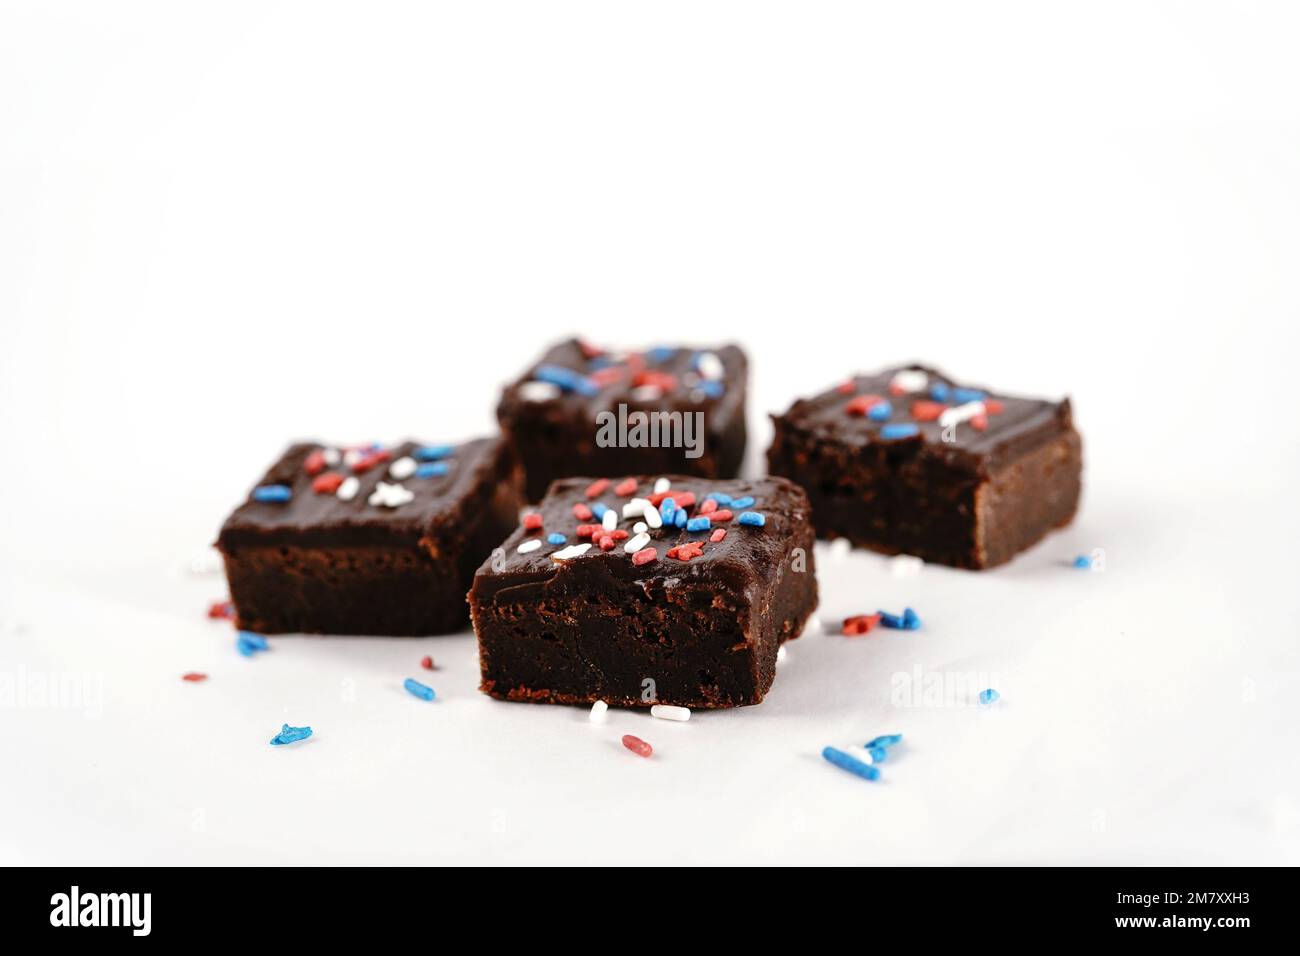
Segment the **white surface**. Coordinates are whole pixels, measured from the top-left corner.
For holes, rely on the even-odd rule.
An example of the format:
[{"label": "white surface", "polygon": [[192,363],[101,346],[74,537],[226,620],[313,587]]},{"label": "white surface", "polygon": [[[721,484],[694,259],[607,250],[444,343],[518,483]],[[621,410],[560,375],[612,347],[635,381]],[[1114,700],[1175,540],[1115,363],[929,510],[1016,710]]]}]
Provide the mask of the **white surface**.
[{"label": "white surface", "polygon": [[[1300,862],[1297,715],[1295,340],[1300,208],[1297,13],[1286,5],[1098,4],[1073,12],[1043,4],[466,5],[459,8],[55,3],[0,8],[0,677],[87,679],[92,704],[0,701],[0,863],[187,862]],[[817,552],[826,615],[914,605],[925,629],[849,640],[810,634],[793,644],[764,705],[675,724],[621,711],[594,727],[583,710],[494,703],[479,694],[472,636],[420,640],[276,638],[270,654],[240,659],[228,628],[202,617],[223,584],[182,569],[289,437],[457,439],[489,430],[497,389],[548,341],[574,331],[630,346],[676,337],[741,339],[752,357],[752,467],[771,434],[764,414],[847,373],[917,356],[1010,391],[1073,394],[1087,449],[1086,501],[1076,525],[998,572],[894,575],[884,558]],[[898,706],[890,687],[916,669],[1001,690],[996,707]],[[907,739],[875,785],[834,770],[818,751],[896,730]],[[426,652],[439,661],[434,705],[401,691]],[[1105,574],[1076,573],[1062,562],[1098,546],[1108,555]],[[266,746],[283,721],[315,727],[305,745]],[[617,743],[629,731],[657,747],[647,762]]]}]

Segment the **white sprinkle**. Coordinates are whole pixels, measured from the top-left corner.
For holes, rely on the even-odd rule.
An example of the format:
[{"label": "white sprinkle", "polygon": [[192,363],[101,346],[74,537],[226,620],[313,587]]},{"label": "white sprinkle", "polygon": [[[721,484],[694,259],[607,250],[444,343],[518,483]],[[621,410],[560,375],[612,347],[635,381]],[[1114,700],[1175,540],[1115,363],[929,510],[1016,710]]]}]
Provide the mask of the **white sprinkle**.
[{"label": "white sprinkle", "polygon": [[336,495],[340,500],[349,501],[355,498],[359,490],[359,480],[354,476],[349,476],[343,480],[336,491]]},{"label": "white sprinkle", "polygon": [[559,397],[561,393],[560,388],[552,383],[540,381],[530,381],[521,384],[518,389],[518,395],[522,400],[530,402],[546,402]]},{"label": "white sprinkle", "polygon": [[668,491],[671,487],[671,481],[665,477],[660,477],[655,482],[653,489],[656,494]]},{"label": "white sprinkle", "polygon": [[597,700],[593,704],[589,713],[589,721],[594,724],[604,724],[607,719],[608,704],[602,700]]},{"label": "white sprinkle", "polygon": [[647,531],[648,529],[648,524],[644,521],[638,521],[633,526],[633,533],[639,535]]},{"label": "white sprinkle", "polygon": [[986,408],[983,401],[971,401],[958,406],[946,409],[940,414],[938,422],[941,427],[946,427],[966,421],[976,416],[985,414]]},{"label": "white sprinkle", "polygon": [[891,380],[891,390],[896,390],[906,393],[910,393],[922,391],[928,387],[928,375],[923,371],[916,369],[905,369],[896,373]]},{"label": "white sprinkle", "polygon": [[414,493],[399,484],[391,484],[380,481],[368,499],[369,505],[395,508],[414,500]]},{"label": "white sprinkle", "polygon": [[921,570],[924,563],[922,559],[914,555],[900,554],[893,557],[890,561],[891,571],[894,577],[909,577],[918,574]]},{"label": "white sprinkle", "polygon": [[674,705],[656,704],[651,706],[651,715],[657,718],[676,721],[689,721],[691,714],[689,708]]},{"label": "white sprinkle", "polygon": [[362,449],[352,448],[345,452],[342,459],[344,464],[350,468],[354,468],[365,456],[366,452]]},{"label": "white sprinkle", "polygon": [[698,358],[696,365],[700,375],[706,380],[719,380],[723,378],[725,370],[723,364],[717,355],[711,352],[703,352]]},{"label": "white sprinkle", "polygon": [[534,538],[520,543],[517,548],[517,553],[524,554],[530,553],[539,549],[542,543],[540,539]]},{"label": "white sprinkle", "polygon": [[389,475],[393,478],[399,480],[403,480],[412,476],[415,472],[418,466],[416,461],[408,455],[394,460],[389,467]]},{"label": "white sprinkle", "polygon": [[337,466],[340,463],[341,457],[339,450],[333,447],[321,448],[324,463],[329,467]]},{"label": "white sprinkle", "polygon": [[835,539],[830,542],[829,549],[831,557],[835,559],[842,559],[850,553],[851,549],[851,544],[847,538],[840,537]]},{"label": "white sprinkle", "polygon": [[646,498],[635,497],[623,505],[622,513],[624,518],[630,518],[642,515],[646,507],[650,504]]},{"label": "white sprinkle", "polygon": [[663,526],[662,517],[658,509],[647,502],[643,512],[645,521],[651,529],[657,529]]},{"label": "white sprinkle", "polygon": [[589,542],[574,545],[564,548],[551,554],[552,559],[559,561],[569,560],[583,555],[591,546]]},{"label": "white sprinkle", "polygon": [[629,553],[635,553],[649,545],[650,541],[649,535],[643,532],[638,532],[637,534],[624,543],[624,550]]},{"label": "white sprinkle", "polygon": [[783,643],[779,648],[776,657],[776,662],[779,664],[784,662],[787,656],[786,646]]},{"label": "white sprinkle", "polygon": [[651,402],[656,401],[663,397],[663,391],[659,386],[653,385],[643,385],[632,389],[630,393],[631,400],[637,402]]},{"label": "white sprinkle", "polygon": [[605,511],[601,522],[605,531],[612,531],[617,528],[618,520],[618,512],[611,508]]}]

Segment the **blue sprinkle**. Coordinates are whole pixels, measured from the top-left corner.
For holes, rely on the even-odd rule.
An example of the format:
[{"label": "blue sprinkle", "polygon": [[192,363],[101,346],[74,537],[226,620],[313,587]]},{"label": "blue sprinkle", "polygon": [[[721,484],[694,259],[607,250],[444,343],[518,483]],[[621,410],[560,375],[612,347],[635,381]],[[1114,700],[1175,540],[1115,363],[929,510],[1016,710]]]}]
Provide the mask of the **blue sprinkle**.
[{"label": "blue sprinkle", "polygon": [[553,545],[561,545],[565,543],[567,539],[565,535],[558,533],[552,533],[548,535],[547,541]]},{"label": "blue sprinkle", "polygon": [[280,484],[273,484],[256,487],[252,493],[253,499],[258,502],[275,503],[281,503],[289,501],[292,496],[292,490],[288,486]]},{"label": "blue sprinkle", "polygon": [[685,528],[688,522],[688,516],[685,509],[677,509],[674,513],[673,520],[673,524],[677,529]]},{"label": "blue sprinkle", "polygon": [[709,398],[719,398],[724,394],[725,388],[724,383],[719,380],[705,380],[698,383],[697,388]]},{"label": "blue sprinkle", "polygon": [[242,656],[250,657],[256,652],[269,650],[269,645],[266,639],[261,635],[250,631],[242,630],[237,632],[236,648]]},{"label": "blue sprinkle", "polygon": [[1079,555],[1074,559],[1073,566],[1080,569],[1090,569],[1092,566],[1092,562],[1091,558],[1085,555]]},{"label": "blue sprinkle", "polygon": [[404,688],[413,695],[427,701],[433,701],[436,696],[435,691],[431,688],[411,678],[407,678],[404,682]]},{"label": "blue sprinkle", "polygon": [[919,618],[911,608],[906,608],[902,615],[894,615],[882,610],[877,612],[881,615],[881,624],[887,628],[905,630],[918,630],[922,624]]},{"label": "blue sprinkle", "polygon": [[827,746],[822,751],[823,758],[840,768],[868,780],[877,780],[880,776],[880,771],[874,767],[843,751]]},{"label": "blue sprinkle", "polygon": [[916,630],[921,628],[921,621],[919,617],[912,608],[908,607],[904,609],[903,620],[903,628],[909,630]]},{"label": "blue sprinkle", "polygon": [[594,396],[600,391],[595,384],[585,376],[571,369],[560,366],[546,364],[538,367],[533,374],[534,379],[555,385],[564,391],[575,392],[585,396]]},{"label": "blue sprinkle", "polygon": [[660,346],[650,349],[646,354],[647,359],[652,362],[658,364],[668,361],[676,355],[677,349],[669,347]]},{"label": "blue sprinkle", "polygon": [[880,422],[887,421],[891,416],[893,412],[892,404],[888,401],[883,400],[871,406],[867,414],[868,418],[873,421]]},{"label": "blue sprinkle", "polygon": [[756,500],[751,496],[745,496],[732,499],[729,502],[729,506],[736,509],[745,509],[753,506]]},{"label": "blue sprinkle", "polygon": [[668,497],[663,499],[660,505],[660,515],[664,525],[671,526],[674,520],[674,516],[676,509],[676,503],[674,497]]},{"label": "blue sprinkle", "polygon": [[608,506],[601,502],[595,502],[590,507],[590,509],[597,520],[603,519],[604,514],[609,510]]},{"label": "blue sprinkle", "polygon": [[439,477],[447,475],[449,471],[449,463],[441,461],[422,464],[417,467],[415,474],[416,478],[426,478]]},{"label": "blue sprinkle", "polygon": [[717,501],[720,506],[728,506],[732,504],[733,500],[728,494],[714,492],[706,495],[706,499],[711,499]]},{"label": "blue sprinkle", "polygon": [[747,511],[740,514],[737,520],[740,525],[758,527],[763,527],[766,520],[764,514]]},{"label": "blue sprinkle", "polygon": [[709,530],[711,526],[711,519],[707,516],[697,516],[688,520],[686,526],[687,531],[693,532]]},{"label": "blue sprinkle", "polygon": [[272,746],[280,746],[306,739],[312,736],[313,732],[311,726],[293,727],[285,723],[279,733],[269,741]]},{"label": "blue sprinkle", "polygon": [[437,461],[451,456],[454,452],[455,448],[451,445],[433,445],[429,446],[422,446],[414,451],[413,456],[420,461]]},{"label": "blue sprinkle", "polygon": [[990,688],[984,690],[979,693],[978,698],[981,705],[990,705],[1000,699],[1000,695],[997,690]]},{"label": "blue sprinkle", "polygon": [[863,747],[870,756],[873,764],[878,764],[884,762],[887,758],[887,750],[883,747],[874,747],[868,745]]},{"label": "blue sprinkle", "polygon": [[901,439],[914,437],[919,434],[919,429],[916,424],[908,423],[894,423],[882,425],[879,433],[881,438],[886,439]]},{"label": "blue sprinkle", "polygon": [[954,388],[952,393],[953,399],[958,404],[975,401],[983,401],[987,396],[983,390],[965,388]]},{"label": "blue sprinkle", "polygon": [[948,385],[941,383],[936,383],[930,386],[929,394],[932,400],[938,402],[948,402],[951,392]]},{"label": "blue sprinkle", "polygon": [[890,735],[884,735],[875,737],[864,745],[866,749],[879,748],[888,748],[900,743],[904,735],[900,734],[894,734]]}]

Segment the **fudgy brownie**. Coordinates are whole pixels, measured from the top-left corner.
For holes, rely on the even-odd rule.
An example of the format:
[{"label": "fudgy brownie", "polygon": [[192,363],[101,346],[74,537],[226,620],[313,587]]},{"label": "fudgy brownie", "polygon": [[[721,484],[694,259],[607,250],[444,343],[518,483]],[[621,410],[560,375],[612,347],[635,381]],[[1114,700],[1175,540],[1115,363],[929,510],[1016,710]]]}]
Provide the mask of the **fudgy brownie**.
[{"label": "fudgy brownie", "polygon": [[611,705],[648,706],[659,703],[699,708],[723,708],[760,702],[772,683],[780,643],[798,636],[817,602],[808,501],[801,488],[783,479],[715,481],[672,475],[662,479],[628,478],[620,481],[573,479],[556,481],[541,504],[477,572],[469,597],[480,650],[483,691],[501,699],[570,704],[604,701]]},{"label": "fudgy brownie", "polygon": [[1081,490],[1082,453],[1068,398],[1059,402],[1012,397],[958,384],[934,369],[915,365],[856,377],[816,397],[796,401],[784,415],[774,416],[775,436],[768,453],[769,471],[798,481],[808,492],[819,537],[845,537],[854,544],[888,553],[909,553],[931,562],[978,570],[1001,564],[1074,518]]},{"label": "fudgy brownie", "polygon": [[392,448],[369,446],[343,449],[311,443],[292,444],[224,524],[218,537],[239,627],[266,633],[303,632],[342,634],[429,635],[460,630],[467,621],[465,594],[477,565],[517,523],[522,500],[522,474],[511,450],[498,438],[471,441],[458,446],[433,446],[407,442]]},{"label": "fudgy brownie", "polygon": [[539,500],[553,479],[583,474],[639,474],[678,473],[712,478],[735,477],[742,461],[746,440],[745,406],[748,362],[740,348],[730,345],[709,349],[658,347],[643,352],[613,353],[573,338],[555,345],[523,376],[505,388],[496,411],[503,433],[518,453],[526,474],[526,491],[529,501]]}]

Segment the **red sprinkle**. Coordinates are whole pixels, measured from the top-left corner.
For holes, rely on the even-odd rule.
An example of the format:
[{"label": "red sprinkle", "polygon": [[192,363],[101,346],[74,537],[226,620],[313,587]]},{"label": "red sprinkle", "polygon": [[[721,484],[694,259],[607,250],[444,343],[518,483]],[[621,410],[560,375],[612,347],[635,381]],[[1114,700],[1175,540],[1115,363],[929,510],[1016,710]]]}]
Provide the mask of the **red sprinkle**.
[{"label": "red sprinkle", "polygon": [[945,404],[924,400],[913,402],[911,409],[911,415],[919,422],[929,422],[937,420],[945,409]]},{"label": "red sprinkle", "polygon": [[603,530],[603,526],[599,524],[581,524],[577,526],[575,533],[578,538],[591,538],[599,530]]},{"label": "red sprinkle", "polygon": [[988,419],[986,415],[975,415],[970,420],[971,427],[978,431],[985,431],[988,427]]},{"label": "red sprinkle", "polygon": [[543,525],[542,515],[536,511],[526,514],[523,520],[523,527],[527,530],[533,531],[542,529]]},{"label": "red sprinkle", "polygon": [[600,538],[597,544],[602,551],[611,551],[616,546],[613,537],[607,534]]},{"label": "red sprinkle", "polygon": [[635,376],[634,383],[639,386],[656,386],[666,393],[674,391],[677,386],[676,377],[671,374],[657,370],[646,370]]},{"label": "red sprinkle", "polygon": [[210,604],[207,612],[207,616],[212,619],[232,619],[234,616],[234,610],[232,602],[228,601],[217,601]]},{"label": "red sprinkle", "polygon": [[585,494],[588,499],[593,499],[600,495],[609,487],[610,483],[609,479],[601,478],[591,483],[586,490]]},{"label": "red sprinkle", "polygon": [[578,503],[574,505],[572,510],[574,515],[579,521],[586,522],[590,521],[593,516],[592,510],[585,503]]},{"label": "red sprinkle", "polygon": [[849,636],[855,636],[866,634],[879,624],[882,615],[878,614],[860,615],[844,619],[842,626],[842,634]]},{"label": "red sprinkle", "polygon": [[633,735],[624,735],[622,738],[622,744],[628,749],[640,756],[646,758],[650,757],[653,753],[653,749],[651,745],[643,740]]},{"label": "red sprinkle", "polygon": [[591,372],[587,377],[598,386],[605,387],[620,381],[625,373],[625,369],[618,366],[610,366]]},{"label": "red sprinkle", "polygon": [[985,399],[984,402],[985,409],[987,414],[1001,414],[1005,409],[1004,403],[999,400],[989,399]]},{"label": "red sprinkle", "polygon": [[304,462],[304,468],[309,476],[314,476],[319,474],[326,469],[326,464],[324,453],[322,449],[316,449],[309,454]]},{"label": "red sprinkle", "polygon": [[711,523],[731,521],[733,517],[732,511],[728,509],[719,509],[710,514]]},{"label": "red sprinkle", "polygon": [[674,547],[667,552],[667,557],[674,558],[685,562],[702,555],[703,551],[702,543],[698,541],[690,541]]},{"label": "red sprinkle", "polygon": [[366,472],[375,466],[388,461],[391,457],[391,451],[384,449],[369,453],[359,460],[356,464],[352,466],[352,471],[356,474],[361,474]]},{"label": "red sprinkle", "polygon": [[312,487],[313,491],[318,494],[334,494],[344,481],[344,476],[338,473],[330,472],[319,475],[313,480]]},{"label": "red sprinkle", "polygon": [[727,530],[722,528],[714,529],[710,537],[710,541],[713,543],[719,543],[727,536]]},{"label": "red sprinkle", "polygon": [[198,672],[190,672],[182,675],[182,680],[190,682],[200,682],[208,680],[208,674]]},{"label": "red sprinkle", "polygon": [[629,532],[622,529],[617,529],[609,533],[609,537],[616,541],[626,540],[629,536]]},{"label": "red sprinkle", "polygon": [[634,564],[640,566],[657,559],[657,549],[651,545],[638,551],[634,554],[632,559]]},{"label": "red sprinkle", "polygon": [[905,388],[899,384],[890,382],[889,390],[892,396],[903,396],[906,392]]},{"label": "red sprinkle", "polygon": [[684,509],[692,507],[696,501],[696,497],[693,492],[687,491],[674,496],[674,500],[677,508]]},{"label": "red sprinkle", "polygon": [[435,670],[434,662],[431,656],[424,656],[421,661],[421,667],[428,670]]},{"label": "red sprinkle", "polygon": [[625,497],[634,495],[637,489],[638,484],[635,478],[628,478],[617,485],[614,490],[616,494]]},{"label": "red sprinkle", "polygon": [[845,411],[851,415],[861,416],[866,415],[871,408],[883,400],[881,396],[870,394],[857,396],[845,405]]},{"label": "red sprinkle", "polygon": [[718,507],[717,500],[709,498],[702,502],[697,510],[697,514],[701,516],[712,514]]},{"label": "red sprinkle", "polygon": [[855,391],[856,387],[852,380],[848,380],[836,387],[836,391],[841,394],[850,395]]}]

